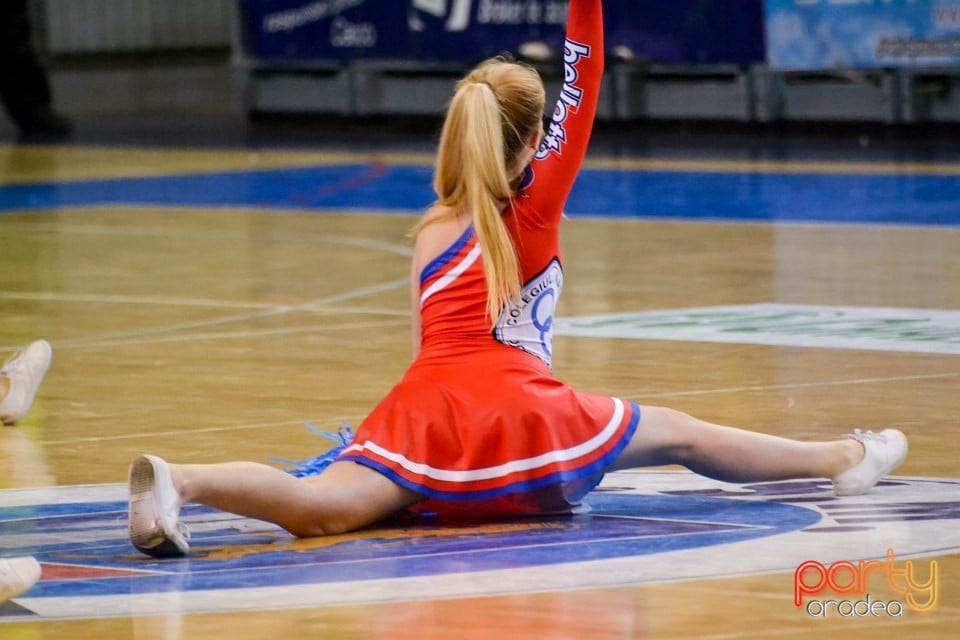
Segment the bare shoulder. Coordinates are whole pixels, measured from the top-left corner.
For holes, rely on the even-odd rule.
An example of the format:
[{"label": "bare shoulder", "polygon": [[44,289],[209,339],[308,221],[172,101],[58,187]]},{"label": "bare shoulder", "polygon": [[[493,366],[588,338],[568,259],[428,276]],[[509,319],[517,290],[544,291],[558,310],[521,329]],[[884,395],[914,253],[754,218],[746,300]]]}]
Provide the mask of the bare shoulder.
[{"label": "bare shoulder", "polygon": [[414,252],[414,270],[417,274],[433,260],[453,245],[460,237],[470,224],[470,220],[466,216],[457,214],[454,210],[442,205],[435,205],[424,214],[427,223],[417,233]]}]

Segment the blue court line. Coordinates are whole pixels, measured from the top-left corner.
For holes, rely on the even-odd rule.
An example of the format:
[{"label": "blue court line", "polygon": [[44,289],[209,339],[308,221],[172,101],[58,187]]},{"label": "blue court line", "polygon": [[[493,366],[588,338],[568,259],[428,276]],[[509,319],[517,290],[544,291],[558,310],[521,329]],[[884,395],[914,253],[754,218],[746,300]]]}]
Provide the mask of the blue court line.
[{"label": "blue court line", "polygon": [[[621,218],[650,218],[785,222],[833,222],[926,225],[960,225],[960,178],[953,175],[828,174],[816,173],[632,171],[584,168],[568,200],[567,211],[575,215]],[[323,210],[332,209],[418,212],[433,202],[431,167],[357,165],[227,172],[204,174],[0,186],[0,212],[78,208],[101,205],[248,207],[279,210]]]}]

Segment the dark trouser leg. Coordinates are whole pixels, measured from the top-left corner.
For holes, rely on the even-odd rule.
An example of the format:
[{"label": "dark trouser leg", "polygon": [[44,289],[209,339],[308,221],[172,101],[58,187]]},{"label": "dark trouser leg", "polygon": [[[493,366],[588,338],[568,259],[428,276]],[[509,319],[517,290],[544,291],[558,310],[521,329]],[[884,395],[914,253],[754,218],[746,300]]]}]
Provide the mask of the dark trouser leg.
[{"label": "dark trouser leg", "polygon": [[24,132],[36,130],[62,133],[69,129],[69,123],[54,114],[51,105],[51,94],[46,72],[40,63],[32,47],[30,25],[28,17],[26,0],[1,0],[0,5],[0,97],[9,115]]}]

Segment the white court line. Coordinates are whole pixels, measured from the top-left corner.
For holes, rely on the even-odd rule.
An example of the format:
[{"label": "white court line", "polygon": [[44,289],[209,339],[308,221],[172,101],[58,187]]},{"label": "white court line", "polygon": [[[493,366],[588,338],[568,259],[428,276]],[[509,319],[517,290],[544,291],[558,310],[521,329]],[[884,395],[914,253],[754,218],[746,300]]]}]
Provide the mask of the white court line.
[{"label": "white court line", "polygon": [[[145,432],[129,433],[107,436],[96,436],[45,441],[44,445],[61,445],[96,442],[105,442],[146,438],[170,437],[181,437],[188,433],[192,435],[202,433],[216,433],[280,427],[296,426],[301,429],[305,429],[303,419],[294,421],[285,421],[221,426],[217,427],[207,427],[191,429],[187,432],[182,430],[172,431]],[[340,424],[343,420],[343,416],[327,417],[309,419],[310,424]],[[318,438],[318,444],[323,444],[323,440]]]},{"label": "white court line", "polygon": [[262,303],[247,301],[229,301],[213,299],[154,296],[134,296],[115,294],[78,294],[43,292],[19,292],[1,291],[0,299],[7,300],[52,302],[66,302],[108,304],[121,304],[175,306],[246,309],[272,309],[278,306],[273,303]]},{"label": "white court line", "polygon": [[409,278],[405,277],[376,285],[357,289],[295,305],[283,305],[253,312],[197,321],[179,323],[163,326],[71,339],[52,341],[53,345],[58,348],[84,346],[94,343],[110,345],[117,340],[150,336],[190,329],[198,329],[237,322],[242,322],[259,318],[283,315],[306,310],[314,310],[318,307],[408,286]]},{"label": "white court line", "polygon": [[[333,325],[312,325],[271,329],[230,331],[186,334],[172,336],[147,338],[139,337],[127,340],[119,339],[110,339],[104,342],[88,342],[81,344],[68,345],[65,349],[98,349],[106,347],[199,341],[259,337],[274,335],[290,335],[302,333],[317,333],[329,331],[362,329],[405,326],[409,324],[406,320],[395,319],[378,321],[345,323]],[[57,344],[58,349],[62,348],[61,344]]]},{"label": "white court line", "polygon": [[[899,376],[895,377],[840,381],[828,381],[821,383],[799,383],[795,385],[778,385],[766,387],[744,387],[657,394],[648,395],[647,397],[678,395],[690,395],[733,392],[758,389],[779,389],[795,387],[811,387],[866,383],[899,381],[924,378],[945,377],[960,377],[960,372],[949,374],[935,374],[915,376]],[[169,431],[167,432],[145,432],[131,433],[102,437],[89,437],[49,441],[47,445],[56,445],[144,438],[154,438],[168,436],[183,436],[183,431]],[[190,433],[238,431],[268,427],[286,426],[292,424],[303,425],[303,421],[291,422],[279,422],[263,423],[191,429]],[[330,424],[341,421],[342,417],[309,420],[315,424]]]},{"label": "white court line", "polygon": [[[190,307],[224,309],[274,309],[282,305],[274,303],[247,301],[228,301],[220,299],[153,296],[134,296],[118,294],[76,294],[45,292],[22,292],[0,291],[0,300],[107,304],[130,305],[183,306]],[[411,313],[407,310],[369,307],[338,307],[334,309],[327,309],[318,307],[307,310],[323,313],[350,313],[409,317]]]},{"label": "white court line", "polygon": [[[294,305],[277,305],[255,302],[235,302],[198,298],[168,297],[121,296],[105,294],[89,294],[0,292],[0,299],[19,300],[141,304],[247,309],[256,310],[251,313],[143,329],[62,340],[50,340],[57,349],[94,345],[101,347],[117,344],[133,344],[129,339],[245,321],[266,317],[283,315],[301,311],[323,311],[320,307],[391,290],[409,285],[409,277],[404,278]],[[321,235],[311,237],[311,242],[345,245],[361,248],[377,250],[407,257],[414,255],[411,247],[355,236]],[[78,225],[76,230],[88,233],[117,233],[115,228],[104,226]],[[392,315],[409,315],[408,311],[398,312],[384,312]],[[19,346],[0,347],[4,350],[14,350]],[[222,238],[222,233],[216,232],[216,238]],[[157,235],[152,230],[148,234]],[[161,235],[170,235],[164,231]]]},{"label": "white court line", "polygon": [[651,393],[640,391],[632,395],[628,393],[618,396],[650,398],[665,397],[676,397],[760,391],[794,389],[866,384],[908,381],[931,379],[960,377],[960,371],[934,374],[921,374],[906,376],[897,376],[873,378],[859,378],[843,380],[789,383],[791,384],[729,387],[722,388]]},{"label": "white court line", "polygon": [[[167,228],[116,227],[101,225],[80,224],[72,225],[68,223],[46,224],[30,224],[30,229],[35,231],[44,228],[71,235],[83,234],[105,236],[152,238],[172,238],[176,236],[195,238],[212,238],[220,242],[229,237],[240,238],[247,238],[250,234],[238,232],[232,233],[221,230],[206,232],[202,231],[176,232]],[[363,237],[322,234],[314,235],[298,232],[282,232],[278,235],[287,235],[302,243],[334,244],[380,251],[409,258],[413,256],[413,249],[409,246],[381,241]],[[143,207],[116,205],[91,207],[99,210],[108,209],[127,211]],[[272,209],[252,209],[256,212],[272,212]],[[71,209],[72,213],[84,212],[85,207],[80,209]],[[183,207],[168,207],[181,212]],[[235,211],[234,207],[229,207],[229,211]]]}]

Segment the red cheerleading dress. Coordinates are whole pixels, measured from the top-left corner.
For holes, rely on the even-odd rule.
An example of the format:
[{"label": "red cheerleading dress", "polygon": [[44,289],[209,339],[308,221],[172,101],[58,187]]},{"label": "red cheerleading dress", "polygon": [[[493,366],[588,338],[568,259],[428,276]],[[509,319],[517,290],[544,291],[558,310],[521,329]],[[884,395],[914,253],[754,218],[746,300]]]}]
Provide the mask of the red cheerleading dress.
[{"label": "red cheerleading dress", "polygon": [[639,405],[616,398],[576,391],[552,376],[550,365],[554,308],[563,283],[558,236],[562,211],[584,157],[595,114],[603,66],[601,0],[574,0],[570,5],[565,51],[564,83],[551,124],[513,202],[502,214],[518,252],[523,286],[518,300],[503,311],[492,332],[486,313],[487,293],[480,247],[472,227],[420,273],[421,351],[401,380],[358,427],[354,439],[337,458],[368,466],[426,498],[417,509],[447,513],[498,515],[570,511],[601,479],[603,472],[627,445],[640,419]]}]

